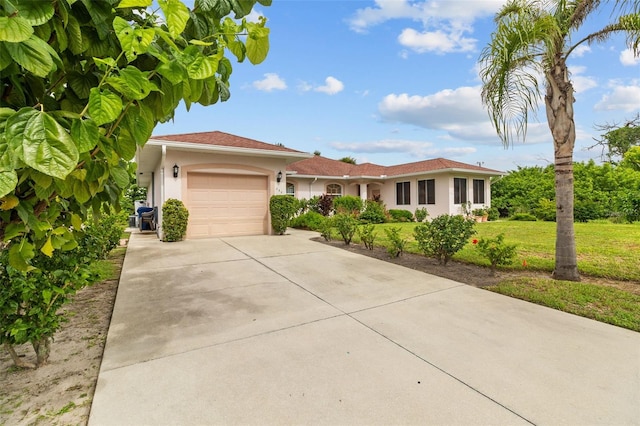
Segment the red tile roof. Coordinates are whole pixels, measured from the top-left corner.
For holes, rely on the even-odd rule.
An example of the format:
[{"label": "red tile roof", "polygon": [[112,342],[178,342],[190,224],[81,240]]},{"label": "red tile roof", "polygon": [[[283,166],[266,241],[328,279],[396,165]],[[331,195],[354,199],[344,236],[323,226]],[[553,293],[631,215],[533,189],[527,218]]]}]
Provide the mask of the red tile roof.
[{"label": "red tile roof", "polygon": [[370,163],[365,163],[358,165],[350,164],[316,155],[314,157],[298,161],[291,164],[286,169],[300,175],[315,176],[337,176],[341,177],[347,175],[351,177],[376,177],[384,175],[389,176],[395,176],[413,174],[450,169],[457,169],[490,173],[495,174],[502,172],[478,166],[440,158],[392,166],[383,166]]},{"label": "red tile roof", "polygon": [[191,133],[171,135],[156,136],[152,136],[150,140],[158,140],[176,142],[181,142],[208,145],[264,150],[298,153],[302,152],[281,146],[258,141],[218,131],[211,132]]}]

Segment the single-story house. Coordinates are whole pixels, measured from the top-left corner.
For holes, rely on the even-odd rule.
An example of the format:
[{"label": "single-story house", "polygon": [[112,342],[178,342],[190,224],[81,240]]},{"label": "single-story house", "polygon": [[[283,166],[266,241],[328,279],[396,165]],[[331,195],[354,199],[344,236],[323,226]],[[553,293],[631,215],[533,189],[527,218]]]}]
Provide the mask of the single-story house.
[{"label": "single-story house", "polygon": [[402,209],[414,212],[418,208],[426,208],[431,218],[445,214],[463,214],[464,208],[477,209],[490,207],[491,201],[490,180],[491,176],[501,176],[502,172],[478,166],[440,158],[390,166],[383,166],[370,163],[352,164],[319,156],[315,156],[290,164],[287,169],[286,192],[299,198],[308,198],[325,194],[334,196],[349,195],[359,196],[363,199],[379,199],[390,209]]},{"label": "single-story house", "polygon": [[355,195],[365,199],[379,198],[391,209],[405,209],[413,212],[417,207],[426,207],[431,217],[446,213],[458,215],[469,200],[472,209],[490,206],[490,177],[501,175],[499,171],[444,159],[436,159],[392,166],[382,166],[369,163],[355,165],[222,132],[215,131],[152,137],[136,154],[138,186],[148,188],[147,206],[157,207],[157,233],[162,236],[162,205],[169,198],[181,199],[189,211],[187,238],[200,238],[237,235],[271,234],[269,200],[272,195],[289,194],[298,198],[310,198],[317,195],[328,194],[332,196]]}]

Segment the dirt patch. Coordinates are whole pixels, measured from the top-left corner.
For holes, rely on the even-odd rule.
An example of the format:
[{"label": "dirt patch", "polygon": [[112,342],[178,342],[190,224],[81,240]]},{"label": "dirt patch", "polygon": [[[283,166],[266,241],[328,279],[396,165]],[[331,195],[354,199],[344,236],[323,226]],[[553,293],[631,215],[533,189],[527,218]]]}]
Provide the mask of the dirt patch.
[{"label": "dirt patch", "polygon": [[[5,425],[83,425],[87,423],[94,393],[118,285],[118,279],[101,282],[77,292],[73,302],[66,306],[69,320],[54,337],[49,363],[35,370],[15,368],[7,351],[0,347],[0,424]],[[16,346],[16,351],[28,361],[35,360],[34,352],[30,345]],[[109,260],[114,264],[115,272],[119,277],[124,255],[123,249]]]}]

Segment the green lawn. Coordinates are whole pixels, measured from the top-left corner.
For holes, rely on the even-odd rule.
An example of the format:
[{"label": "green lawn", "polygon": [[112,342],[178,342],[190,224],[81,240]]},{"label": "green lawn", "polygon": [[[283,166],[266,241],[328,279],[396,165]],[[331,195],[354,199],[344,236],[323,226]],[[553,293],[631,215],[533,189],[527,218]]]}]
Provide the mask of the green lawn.
[{"label": "green lawn", "polygon": [[[618,280],[640,281],[640,224],[615,224],[599,222],[595,223],[575,223],[579,270],[582,274]],[[518,252],[517,260],[508,269],[521,270],[525,268],[536,270],[552,272],[554,265],[555,239],[555,223],[549,222],[496,221],[479,223],[475,226],[477,233],[473,238],[494,237],[501,233],[505,233],[505,243],[516,244]],[[420,253],[412,235],[416,223],[389,223],[376,226],[377,232],[376,245],[386,245],[387,241],[383,228],[400,227],[401,233],[408,241],[407,252]],[[488,261],[480,256],[477,249],[470,243],[454,256],[453,260],[488,266]]]}]

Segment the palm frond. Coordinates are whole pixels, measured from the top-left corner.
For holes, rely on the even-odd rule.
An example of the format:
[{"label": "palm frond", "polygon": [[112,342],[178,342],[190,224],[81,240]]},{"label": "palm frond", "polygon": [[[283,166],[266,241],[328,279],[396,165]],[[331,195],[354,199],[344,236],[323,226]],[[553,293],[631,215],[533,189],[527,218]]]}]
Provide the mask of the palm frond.
[{"label": "palm frond", "polygon": [[525,140],[530,110],[534,114],[541,98],[538,77],[544,73],[546,67],[554,63],[556,55],[562,52],[562,38],[555,18],[539,7],[540,2],[515,0],[506,4],[504,9],[497,15],[502,17],[497,22],[497,27],[489,43],[482,52],[479,59],[481,70],[480,76],[483,82],[482,101],[487,107],[489,115],[496,130],[504,145],[508,146],[515,141]]},{"label": "palm frond", "polygon": [[620,16],[617,22],[606,26],[599,31],[589,34],[569,49],[567,55],[571,53],[578,45],[585,43],[592,44],[598,42],[604,42],[616,34],[625,33],[627,47],[633,50],[636,56],[640,56],[640,12],[626,15]]}]

